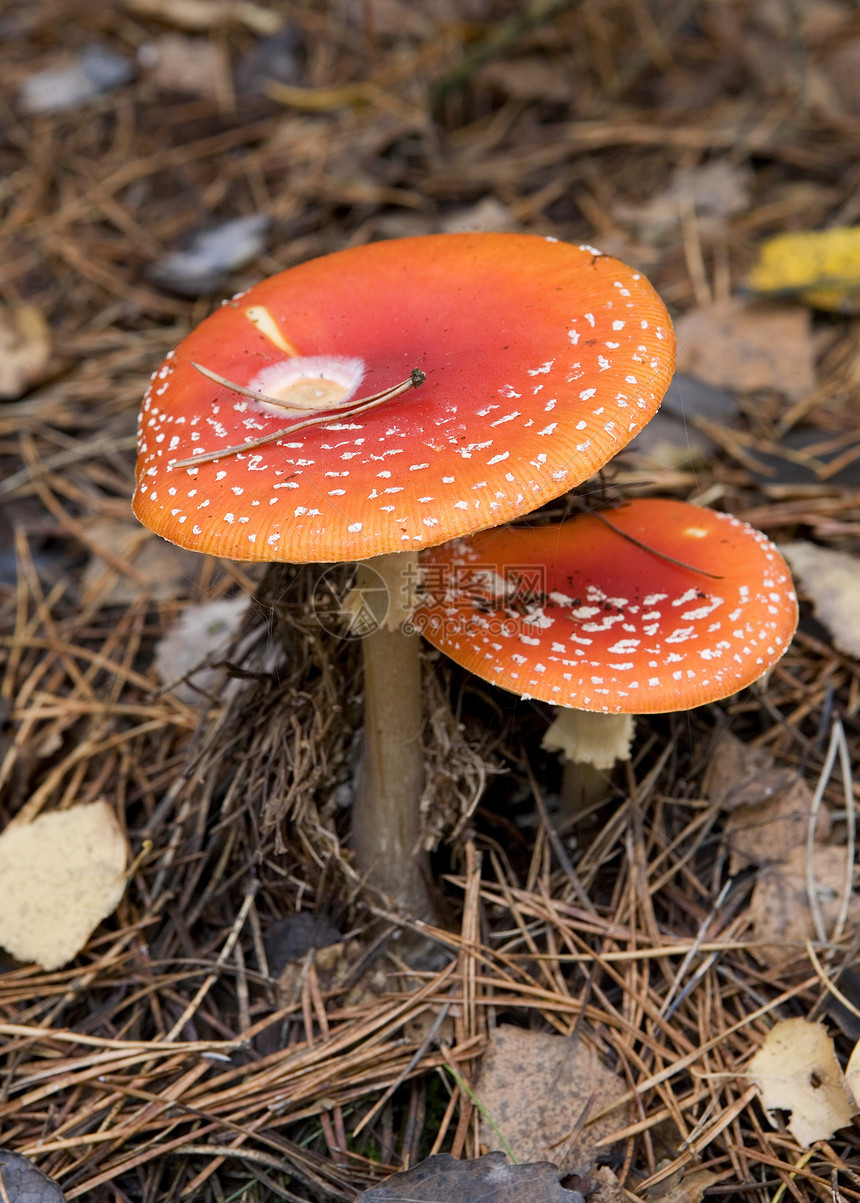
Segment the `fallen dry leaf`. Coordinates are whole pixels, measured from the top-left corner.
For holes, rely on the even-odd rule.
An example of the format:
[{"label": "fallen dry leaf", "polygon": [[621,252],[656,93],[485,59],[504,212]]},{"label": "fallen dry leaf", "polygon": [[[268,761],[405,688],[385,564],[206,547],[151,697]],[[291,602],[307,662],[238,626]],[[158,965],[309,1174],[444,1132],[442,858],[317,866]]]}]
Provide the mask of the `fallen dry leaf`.
[{"label": "fallen dry leaf", "polygon": [[24,306],[14,309],[0,308],[0,400],[16,400],[23,396],[29,387],[44,378],[51,355],[51,333],[46,321],[40,311],[32,306]]},{"label": "fallen dry leaf", "polygon": [[741,391],[772,390],[791,398],[799,398],[809,393],[815,386],[814,357],[810,318],[806,310],[798,306],[752,303],[734,298],[685,314],[676,324],[678,348],[677,369],[716,387]]},{"label": "fallen dry leaf", "polygon": [[222,42],[198,37],[190,37],[179,34],[166,34],[141,47],[138,53],[139,63],[148,71],[151,83],[163,90],[194,95],[225,105],[233,101],[233,89],[229,59],[226,47]]},{"label": "fallen dry leaf", "polygon": [[464,208],[459,208],[443,217],[439,223],[439,231],[447,233],[474,231],[489,232],[515,230],[517,224],[513,210],[493,196],[487,196],[474,204]]},{"label": "fallen dry leaf", "polygon": [[157,19],[181,29],[209,33],[212,29],[234,25],[244,26],[254,33],[263,36],[275,34],[283,25],[285,18],[266,6],[249,0],[125,0],[125,7],[137,15]]},{"label": "fallen dry leaf", "polygon": [[480,75],[481,82],[490,84],[506,95],[516,100],[568,105],[572,103],[575,86],[573,76],[561,65],[548,61],[545,56],[533,55],[517,58],[509,58],[491,61],[482,68]]},{"label": "fallen dry leaf", "polygon": [[[733,874],[748,866],[772,866],[787,862],[797,850],[805,847],[812,804],[812,793],[804,780],[791,770],[773,769],[773,776],[776,786],[774,794],[764,801],[736,807],[726,819],[725,838],[731,852],[729,872]],[[817,813],[815,837],[817,841],[826,840],[830,830],[830,811],[822,805]]]},{"label": "fallen dry leaf", "polygon": [[797,294],[808,304],[816,308],[851,313],[860,311],[860,227],[835,227],[826,230],[781,234],[762,244],[757,262],[750,273],[749,284],[754,291],[764,295]]},{"label": "fallen dry leaf", "polygon": [[[487,1115],[480,1120],[480,1140],[491,1150],[503,1149],[503,1140],[518,1161],[554,1161],[566,1173],[587,1174],[595,1158],[594,1143],[624,1125],[624,1115],[617,1110],[589,1124],[588,1113],[597,1113],[624,1093],[625,1087],[618,1077],[605,1067],[596,1053],[583,1042],[549,1033],[530,1031],[503,1024],[493,1032],[475,1093]],[[574,1131],[585,1119],[585,1126],[574,1135]]]},{"label": "fallen dry leaf", "polygon": [[23,1155],[0,1148],[0,1199],[14,1203],[63,1203],[65,1196],[55,1181],[49,1178]]},{"label": "fallen dry leaf", "polygon": [[[754,950],[756,957],[771,966],[802,954],[804,941],[816,938],[816,929],[806,885],[806,845],[802,843],[792,849],[780,862],[760,869],[750,900],[748,912],[754,939],[764,944]],[[816,901],[826,933],[830,936],[837,921],[846,889],[851,891],[852,879],[848,869],[846,847],[816,843],[811,854]],[[855,929],[860,918],[860,900],[852,892],[849,901],[848,928]]]},{"label": "fallen dry leaf", "polygon": [[[760,945],[754,952],[761,961],[770,966],[800,955],[805,941],[816,937],[815,923],[806,888],[806,847],[814,797],[807,783],[793,770],[779,768],[767,751],[748,747],[727,732],[718,741],[705,777],[704,788],[707,798],[728,812],[723,835],[730,852],[728,871],[733,875],[753,865],[758,870],[748,910],[753,936]],[[815,842],[812,854],[817,906],[828,933],[833,931],[848,882],[845,848],[827,843],[831,828],[830,809],[821,804],[816,815]],[[848,920],[860,919],[860,901],[851,896]]]},{"label": "fallen dry leaf", "polygon": [[[812,792],[795,770],[778,767],[774,759],[767,751],[748,746],[728,732],[724,732],[715,746],[704,780],[704,792],[708,800],[729,812],[723,833],[730,850],[729,873],[734,874],[749,866],[771,866],[786,861],[794,850],[805,845],[812,804]],[[830,830],[830,815],[827,806],[821,806],[816,821],[816,840],[826,840]]]},{"label": "fallen dry leaf", "polygon": [[748,1066],[747,1077],[759,1088],[763,1105],[767,1111],[782,1110],[792,1112],[788,1122],[789,1132],[805,1148],[817,1141],[831,1138],[837,1130],[848,1125],[858,1108],[837,1061],[832,1040],[823,1026],[799,1017],[776,1023]]},{"label": "fallen dry leaf", "polygon": [[458,1160],[447,1154],[431,1156],[409,1170],[392,1175],[377,1186],[358,1194],[355,1203],[477,1203],[584,1203],[580,1192],[564,1190],[558,1181],[556,1167],[548,1163],[508,1165],[502,1153],[490,1153],[474,1160]]},{"label": "fallen dry leaf", "polygon": [[752,806],[772,798],[784,789],[796,776],[792,770],[778,768],[772,755],[765,750],[750,746],[726,730],[715,744],[705,775],[703,786],[706,798],[727,812],[742,806]]},{"label": "fallen dry leaf", "polygon": [[669,1183],[661,1183],[646,1192],[644,1196],[648,1203],[700,1203],[706,1191],[732,1175],[732,1170],[717,1172],[701,1168],[686,1169],[679,1171],[677,1178],[671,1179]]},{"label": "fallen dry leaf", "polygon": [[216,685],[220,677],[219,669],[210,666],[225,654],[230,643],[250,605],[250,598],[241,596],[216,599],[189,606],[155,647],[154,669],[163,686],[172,686],[171,692],[183,702],[193,705],[207,702],[206,692]]},{"label": "fallen dry leaf", "polygon": [[124,893],[127,850],[125,838],[112,809],[103,801],[40,815],[30,823],[8,826],[0,835],[0,944],[21,962],[35,961],[49,971],[67,964],[85,945],[95,927],[115,909]]},{"label": "fallen dry leaf", "polygon": [[858,1041],[851,1053],[845,1072],[845,1078],[849,1088],[856,1101],[860,1096],[860,1041]]},{"label": "fallen dry leaf", "polygon": [[[81,586],[81,604],[104,606],[126,605],[145,594],[158,602],[187,597],[189,582],[199,577],[201,562],[196,553],[183,550],[157,537],[131,519],[127,521],[99,517],[86,525],[86,531],[93,554],[82,575]],[[102,547],[110,554],[112,562],[95,553]],[[119,563],[126,565],[126,571],[120,571]]]},{"label": "fallen dry leaf", "polygon": [[677,235],[678,224],[685,215],[695,213],[700,230],[711,230],[724,224],[727,219],[746,210],[750,204],[751,172],[724,157],[692,168],[680,168],[666,188],[642,204],[634,206],[620,203],[613,207],[614,216],[623,223],[635,226],[640,237],[656,243]]},{"label": "fallen dry leaf", "polygon": [[854,657],[860,656],[860,608],[856,602],[860,591],[860,559],[848,553],[825,548],[806,541],[783,544],[780,549],[788,561],[804,593],[811,599],[816,617],[829,631],[836,647]]},{"label": "fallen dry leaf", "polygon": [[596,1168],[589,1176],[587,1180],[588,1186],[588,1203],[628,1203],[629,1196],[618,1180],[617,1176],[610,1167],[604,1165]]},{"label": "fallen dry leaf", "polygon": [[838,42],[826,63],[826,74],[832,96],[838,107],[844,112],[855,115],[860,114],[860,39],[855,37],[846,42]]}]

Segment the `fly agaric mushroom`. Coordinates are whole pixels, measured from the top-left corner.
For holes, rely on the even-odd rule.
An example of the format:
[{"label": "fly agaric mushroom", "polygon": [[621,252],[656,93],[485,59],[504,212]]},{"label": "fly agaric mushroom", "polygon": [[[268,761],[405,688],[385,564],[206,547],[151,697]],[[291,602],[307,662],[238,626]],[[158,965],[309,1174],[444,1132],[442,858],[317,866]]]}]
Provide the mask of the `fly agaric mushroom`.
[{"label": "fly agaric mushroom", "polygon": [[671,500],[639,499],[602,513],[583,514],[560,524],[490,530],[422,554],[425,594],[411,621],[435,647],[478,676],[517,693],[564,707],[554,725],[558,746],[577,749],[580,758],[604,768],[628,754],[633,714],[683,710],[724,698],[757,680],[784,654],[797,625],[798,608],[789,569],[774,545],[760,532],[729,515]]},{"label": "fly agaric mushroom", "polygon": [[[531,235],[477,233],[427,236],[361,246],[308,262],[264,281],[221,307],[185,339],[155,374],[141,413],[134,512],[149,528],[183,547],[239,560],[322,562],[368,560],[383,578],[389,596],[400,598],[417,572],[416,551],[523,515],[589,477],[642,428],[657,409],[673,372],[674,338],[664,306],[642,275],[597,251]],[[357,865],[373,884],[413,911],[428,910],[421,866],[419,802],[423,786],[419,641],[395,623],[365,637],[365,758],[352,822]],[[410,610],[408,600],[395,608],[399,620]]]}]

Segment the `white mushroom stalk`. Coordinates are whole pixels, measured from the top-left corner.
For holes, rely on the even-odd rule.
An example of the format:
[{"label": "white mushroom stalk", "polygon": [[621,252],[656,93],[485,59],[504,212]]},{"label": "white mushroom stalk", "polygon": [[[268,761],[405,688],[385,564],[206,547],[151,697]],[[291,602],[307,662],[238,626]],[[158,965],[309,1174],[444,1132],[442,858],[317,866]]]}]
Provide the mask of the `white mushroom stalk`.
[{"label": "white mushroom stalk", "polygon": [[[404,552],[380,556],[357,564],[357,586],[372,596],[384,596],[390,604],[387,613],[378,612],[376,629],[361,638],[364,675],[364,741],[361,770],[354,806],[352,839],[358,870],[381,891],[411,914],[430,919],[432,910],[428,892],[429,860],[421,845],[421,817],[419,803],[425,786],[420,646],[420,637],[407,626],[414,603],[414,585],[418,575],[417,552]],[[377,593],[374,587],[380,578],[384,588]]]}]

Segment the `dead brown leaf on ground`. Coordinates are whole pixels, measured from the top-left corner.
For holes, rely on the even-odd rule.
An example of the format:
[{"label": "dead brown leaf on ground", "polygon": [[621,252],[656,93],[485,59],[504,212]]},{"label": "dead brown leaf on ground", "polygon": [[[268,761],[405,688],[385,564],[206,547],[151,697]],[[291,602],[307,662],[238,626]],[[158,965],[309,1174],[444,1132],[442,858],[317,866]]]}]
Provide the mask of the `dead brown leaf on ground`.
[{"label": "dead brown leaf on ground", "polygon": [[[750,900],[749,913],[753,936],[759,946],[755,953],[766,964],[774,966],[802,955],[806,942],[815,940],[820,935],[812,907],[816,908],[826,938],[839,938],[844,934],[846,919],[849,930],[855,930],[860,919],[860,899],[854,894],[854,879],[846,847],[816,844],[810,853],[803,842],[791,849],[777,861],[761,866]],[[762,836],[769,842],[769,829]]]},{"label": "dead brown leaf on ground", "polygon": [[792,400],[804,397],[815,388],[814,353],[808,312],[800,306],[755,303],[734,298],[689,312],[677,324],[679,369],[716,387],[749,392],[764,390],[774,391]]},{"label": "dead brown leaf on ground", "polygon": [[[502,1025],[491,1036],[476,1092],[482,1113],[481,1140],[490,1149],[509,1151],[517,1161],[549,1160],[557,1163],[562,1172],[585,1176],[596,1158],[595,1143],[624,1125],[624,1111],[612,1107],[624,1093],[624,1084],[604,1065],[596,1052],[579,1036],[566,1037]],[[590,1121],[591,1113],[602,1118]]]},{"label": "dead brown leaf on ground", "polygon": [[564,1189],[559,1183],[552,1166],[547,1164],[506,1164],[503,1155],[490,1153],[468,1162],[462,1162],[444,1155],[437,1155],[404,1172],[396,1174],[376,1187],[360,1194],[355,1203],[398,1203],[403,1200],[431,1203],[516,1203],[527,1198],[530,1203],[582,1203],[582,1194]]}]

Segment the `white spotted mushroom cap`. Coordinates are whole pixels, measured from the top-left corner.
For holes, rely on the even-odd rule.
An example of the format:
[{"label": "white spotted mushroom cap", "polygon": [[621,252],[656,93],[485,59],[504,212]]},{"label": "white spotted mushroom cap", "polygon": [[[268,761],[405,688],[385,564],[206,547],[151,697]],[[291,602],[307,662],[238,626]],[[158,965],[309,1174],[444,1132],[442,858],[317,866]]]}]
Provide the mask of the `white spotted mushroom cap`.
[{"label": "white spotted mushroom cap", "polygon": [[[185,339],[154,375],[141,412],[134,512],[148,527],[180,546],[239,560],[337,561],[429,546],[511,520],[538,507],[589,477],[641,430],[657,409],[674,370],[674,337],[666,309],[645,278],[609,255],[534,235],[466,233],[377,242],[313,260],[268,279],[222,306]],[[195,363],[233,384],[283,400],[320,401],[316,417],[332,409],[331,420],[290,432],[290,424],[309,417],[238,393],[197,371]],[[406,379],[415,368],[427,374],[425,384],[362,414],[337,413],[332,407],[376,393]],[[283,430],[277,441],[240,448]],[[198,455],[199,465],[175,465]]]},{"label": "white spotted mushroom cap", "polygon": [[412,622],[436,648],[480,677],[519,694],[578,709],[608,713],[654,713],[681,710],[728,697],[762,676],[785,653],[797,625],[797,603],[788,566],[765,535],[732,516],[671,500],[640,499],[598,515],[582,515],[558,525],[492,530],[428,551],[421,556],[425,593]]}]

